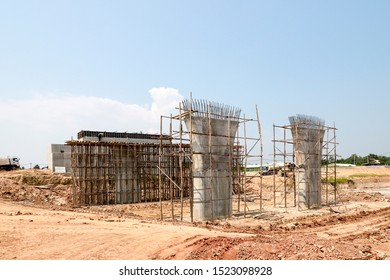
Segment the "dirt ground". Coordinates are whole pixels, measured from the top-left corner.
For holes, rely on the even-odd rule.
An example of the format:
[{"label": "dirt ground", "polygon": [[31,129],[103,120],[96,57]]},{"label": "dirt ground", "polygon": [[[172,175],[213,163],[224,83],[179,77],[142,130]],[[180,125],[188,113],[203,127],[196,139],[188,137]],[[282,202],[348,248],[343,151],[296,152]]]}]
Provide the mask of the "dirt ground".
[{"label": "dirt ground", "polygon": [[[189,219],[189,202],[185,201],[183,211],[183,222],[180,218],[180,202],[174,202],[174,220],[170,202],[163,202],[164,221],[160,220],[160,203],[151,203],[120,205],[71,207],[71,178],[53,174],[49,171],[40,170],[0,171],[0,259],[54,260],[58,259],[95,260],[104,259],[125,260],[175,259],[206,260],[210,259],[225,260],[243,260],[252,259],[276,260],[281,259],[294,260],[385,259],[390,260],[390,167],[345,167],[337,169],[337,176],[348,178],[348,183],[340,186],[338,190],[337,203],[317,209],[299,211],[296,207],[273,207],[272,202],[266,195],[272,196],[271,186],[272,178],[264,178],[264,195],[266,203],[261,211],[258,207],[259,201],[253,197],[253,189],[248,190],[248,201],[246,206],[235,196],[234,206],[237,210],[239,200],[241,204],[241,212],[234,211],[233,219],[191,223]],[[258,183],[253,181],[254,187]]]}]

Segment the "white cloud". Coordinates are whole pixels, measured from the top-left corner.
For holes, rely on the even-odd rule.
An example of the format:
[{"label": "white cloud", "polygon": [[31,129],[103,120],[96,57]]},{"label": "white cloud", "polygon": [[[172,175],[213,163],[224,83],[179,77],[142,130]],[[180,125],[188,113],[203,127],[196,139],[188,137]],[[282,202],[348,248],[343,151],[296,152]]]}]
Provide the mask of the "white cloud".
[{"label": "white cloud", "polygon": [[175,108],[183,98],[177,89],[159,87],[161,88],[152,88],[149,92],[152,99],[151,107],[137,104],[127,104],[113,99],[89,96],[75,96],[41,95],[25,100],[10,100],[0,103],[0,114],[2,125],[2,137],[0,141],[0,156],[11,155],[16,155],[20,157],[22,163],[47,163],[46,156],[48,145],[52,143],[63,143],[73,137],[81,130],[94,130],[127,132],[159,132],[160,116],[175,113]]},{"label": "white cloud", "polygon": [[169,113],[167,112],[172,112],[172,109],[178,106],[178,104],[183,98],[179,93],[178,89],[161,87],[159,88],[152,88],[149,92],[153,99],[154,100],[152,104],[151,110],[154,114],[161,115]]}]

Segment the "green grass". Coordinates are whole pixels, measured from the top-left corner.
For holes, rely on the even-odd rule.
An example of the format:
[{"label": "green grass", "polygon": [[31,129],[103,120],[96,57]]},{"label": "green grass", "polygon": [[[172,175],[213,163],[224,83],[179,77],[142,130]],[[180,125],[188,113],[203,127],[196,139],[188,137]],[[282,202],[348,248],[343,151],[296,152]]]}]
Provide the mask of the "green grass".
[{"label": "green grass", "polygon": [[[358,174],[353,174],[348,177],[337,177],[336,182],[337,185],[342,184],[353,184],[355,183],[353,179],[358,178],[378,177],[385,177],[389,175],[383,174],[365,173],[360,173]],[[334,177],[332,176],[330,176],[329,181],[330,184],[334,185],[335,183]],[[325,183],[325,181],[323,178],[322,182]]]},{"label": "green grass", "polygon": [[350,178],[358,178],[375,177],[384,177],[389,176],[385,174],[381,174],[367,173],[360,173],[358,174],[354,174],[350,175]]},{"label": "green grass", "polygon": [[[336,181],[336,185],[345,184],[352,184],[350,183],[354,184],[353,180],[351,178],[347,177],[337,177]],[[330,184],[333,185],[335,184],[335,180],[333,176],[330,176],[329,181]],[[325,179],[323,179],[322,182],[325,183]]]}]

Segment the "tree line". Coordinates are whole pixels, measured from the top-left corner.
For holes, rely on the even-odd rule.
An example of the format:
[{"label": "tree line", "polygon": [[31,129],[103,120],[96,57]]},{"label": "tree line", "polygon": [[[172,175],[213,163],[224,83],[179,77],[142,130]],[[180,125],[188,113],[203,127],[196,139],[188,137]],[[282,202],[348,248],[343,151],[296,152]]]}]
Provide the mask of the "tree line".
[{"label": "tree line", "polygon": [[336,163],[347,164],[354,164],[358,166],[369,165],[389,165],[390,163],[390,157],[384,156],[382,155],[370,154],[366,156],[360,156],[356,154],[353,154],[349,157],[344,159],[344,158],[337,159]]}]

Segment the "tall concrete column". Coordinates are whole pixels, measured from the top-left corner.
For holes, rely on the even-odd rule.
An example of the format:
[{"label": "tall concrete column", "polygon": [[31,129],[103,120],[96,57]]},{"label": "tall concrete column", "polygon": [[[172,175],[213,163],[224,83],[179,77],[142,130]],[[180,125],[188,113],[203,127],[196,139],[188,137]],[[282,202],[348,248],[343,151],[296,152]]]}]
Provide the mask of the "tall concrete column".
[{"label": "tall concrete column", "polygon": [[194,203],[193,210],[195,220],[203,220],[222,219],[231,217],[232,211],[232,177],[231,162],[234,142],[235,137],[239,123],[238,118],[241,110],[219,104],[196,100],[191,105],[189,101],[183,101],[183,106],[184,110],[192,112],[191,117],[186,117],[184,121],[188,130],[191,130],[192,144],[192,163],[194,198]]},{"label": "tall concrete column", "polygon": [[324,121],[318,118],[312,116],[298,115],[289,118],[290,122],[297,167],[295,173],[295,177],[297,185],[298,199],[298,208],[303,209],[318,208],[322,206],[321,179],[321,167],[322,151],[324,132]]}]

